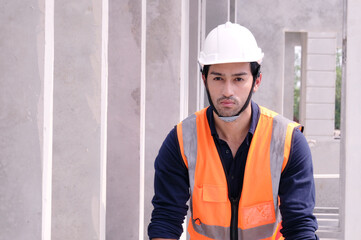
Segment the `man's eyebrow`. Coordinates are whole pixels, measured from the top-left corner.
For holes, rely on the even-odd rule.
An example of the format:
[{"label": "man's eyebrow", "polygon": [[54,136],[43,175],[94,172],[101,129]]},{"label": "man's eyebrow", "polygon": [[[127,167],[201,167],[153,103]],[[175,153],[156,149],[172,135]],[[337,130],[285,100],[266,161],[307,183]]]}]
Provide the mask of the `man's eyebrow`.
[{"label": "man's eyebrow", "polygon": [[[245,72],[242,72],[238,73],[232,74],[232,76],[243,76],[248,74]],[[212,71],[210,74],[213,75],[222,76],[226,75],[218,72],[216,72]]]},{"label": "man's eyebrow", "polygon": [[245,72],[239,72],[241,73],[232,74],[232,76],[243,76],[248,74]]},{"label": "man's eyebrow", "polygon": [[216,72],[212,71],[210,74],[213,75],[222,76],[226,75],[218,72]]}]

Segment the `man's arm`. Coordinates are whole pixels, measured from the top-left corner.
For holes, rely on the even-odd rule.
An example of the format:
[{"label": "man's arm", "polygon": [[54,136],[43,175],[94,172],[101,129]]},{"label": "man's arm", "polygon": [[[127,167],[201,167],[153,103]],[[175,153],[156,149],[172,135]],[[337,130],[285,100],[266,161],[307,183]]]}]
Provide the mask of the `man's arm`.
[{"label": "man's arm", "polygon": [[297,128],[293,135],[293,136],[289,161],[281,176],[279,193],[280,201],[280,209],[282,217],[282,228],[281,232],[286,239],[318,239],[314,232],[317,230],[317,222],[313,212],[315,204],[315,190],[313,174],[312,156],[307,142],[302,133]]},{"label": "man's arm", "polygon": [[155,193],[152,202],[154,208],[152,214],[151,222],[148,227],[148,234],[151,239],[179,239],[183,231],[182,225],[188,209],[186,203],[190,197],[189,192],[189,186],[188,171],[184,163],[180,153],[176,130],[175,127],[168,135],[162,145],[155,161],[155,166],[154,189]]}]

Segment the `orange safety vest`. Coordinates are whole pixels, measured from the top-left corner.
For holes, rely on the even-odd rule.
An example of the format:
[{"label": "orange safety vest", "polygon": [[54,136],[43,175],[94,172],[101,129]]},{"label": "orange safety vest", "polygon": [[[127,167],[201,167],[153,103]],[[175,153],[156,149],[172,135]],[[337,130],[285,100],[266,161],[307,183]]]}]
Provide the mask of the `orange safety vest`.
[{"label": "orange safety vest", "polygon": [[[289,157],[292,135],[295,128],[301,126],[268,109],[260,106],[260,117],[251,142],[245,168],[242,192],[238,205],[238,224],[236,232],[239,240],[280,239],[284,239],[279,232],[280,222],[278,191],[281,173],[286,165]],[[188,231],[192,240],[221,239],[221,240],[230,239],[231,231],[232,204],[228,196],[228,186],[224,170],[210,130],[206,114],[206,108],[190,116],[177,125],[177,132],[181,153],[189,172],[191,218],[189,222]]]}]

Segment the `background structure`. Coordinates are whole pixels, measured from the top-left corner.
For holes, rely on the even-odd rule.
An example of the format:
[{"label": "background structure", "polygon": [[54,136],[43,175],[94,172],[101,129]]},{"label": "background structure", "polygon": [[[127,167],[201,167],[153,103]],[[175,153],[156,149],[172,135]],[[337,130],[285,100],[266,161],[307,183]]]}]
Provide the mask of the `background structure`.
[{"label": "background structure", "polygon": [[[261,88],[253,98],[256,102],[292,118],[294,98],[294,69],[295,47],[301,50],[300,122],[305,126],[305,134],[312,150],[317,191],[315,212],[320,224],[318,235],[326,239],[357,239],[361,234],[361,190],[361,160],[361,142],[359,138],[361,113],[360,102],[361,84],[358,67],[361,50],[361,2],[357,0],[329,0],[326,5],[320,1],[270,1],[212,0],[122,0],[62,1],[46,0],[10,1],[0,0],[0,240],[127,239],[147,239],[146,229],[150,219],[153,190],[153,163],[163,139],[174,126],[189,114],[207,105],[197,62],[198,52],[207,33],[216,26],[227,21],[240,23],[252,31],[265,54],[262,70],[263,78]],[[336,76],[336,55],[342,49],[343,76],[342,81],[341,135],[335,135],[334,123]]]}]

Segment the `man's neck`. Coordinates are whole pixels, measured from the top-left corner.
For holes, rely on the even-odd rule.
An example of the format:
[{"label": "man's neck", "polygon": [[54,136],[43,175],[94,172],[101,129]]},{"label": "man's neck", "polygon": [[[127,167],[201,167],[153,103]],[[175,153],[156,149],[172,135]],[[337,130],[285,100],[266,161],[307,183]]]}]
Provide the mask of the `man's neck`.
[{"label": "man's neck", "polygon": [[215,123],[215,127],[218,134],[221,139],[225,141],[230,145],[238,145],[238,146],[242,143],[248,132],[251,124],[252,109],[250,104],[240,115],[235,121],[231,122],[226,122],[222,120],[213,112]]}]

